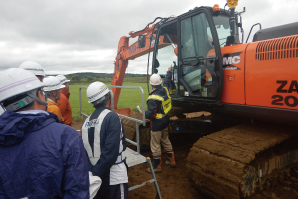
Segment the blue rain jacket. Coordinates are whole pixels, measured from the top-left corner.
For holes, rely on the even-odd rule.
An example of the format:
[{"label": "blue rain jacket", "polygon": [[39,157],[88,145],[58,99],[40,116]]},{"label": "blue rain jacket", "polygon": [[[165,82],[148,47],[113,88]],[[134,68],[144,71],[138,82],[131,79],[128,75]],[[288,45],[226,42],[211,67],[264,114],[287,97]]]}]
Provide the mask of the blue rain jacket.
[{"label": "blue rain jacket", "polygon": [[89,198],[88,158],[80,135],[71,127],[61,124],[56,115],[38,110],[33,111],[27,111],[16,113],[8,111],[4,112],[0,117],[0,198],[21,198],[26,197],[30,199],[55,198],[67,198],[85,199]]}]

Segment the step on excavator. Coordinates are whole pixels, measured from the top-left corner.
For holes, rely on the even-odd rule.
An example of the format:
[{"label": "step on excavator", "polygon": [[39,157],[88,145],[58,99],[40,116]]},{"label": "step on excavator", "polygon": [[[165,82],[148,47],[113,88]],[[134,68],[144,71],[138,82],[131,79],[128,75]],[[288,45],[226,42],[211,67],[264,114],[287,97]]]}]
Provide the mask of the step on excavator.
[{"label": "step on excavator", "polygon": [[[235,10],[239,1],[227,0],[227,4],[221,9],[217,4],[212,7],[197,7],[179,16],[164,18],[158,17],[142,30],[130,33],[120,39],[116,58],[112,85],[122,85],[128,61],[143,55],[152,55],[151,67],[147,66],[147,75],[154,73],[162,75],[166,73],[168,67],[173,63],[173,71],[172,84],[170,92],[174,109],[170,114],[187,113],[203,111],[210,112],[213,118],[243,119],[239,124],[225,129],[213,132],[201,138],[193,145],[187,158],[187,171],[194,186],[198,191],[208,198],[298,198],[298,70],[298,22],[262,30],[259,23],[252,26],[251,30],[257,25],[261,29],[255,33],[251,42],[247,42],[251,33],[244,43],[242,24],[242,15],[245,11],[245,7],[240,13]],[[115,98],[114,105],[116,109],[121,88],[113,88],[113,93]],[[129,39],[138,37],[138,41],[129,46]],[[132,114],[131,109],[123,110],[118,109],[120,113]],[[240,42],[240,33],[242,37]]]}]

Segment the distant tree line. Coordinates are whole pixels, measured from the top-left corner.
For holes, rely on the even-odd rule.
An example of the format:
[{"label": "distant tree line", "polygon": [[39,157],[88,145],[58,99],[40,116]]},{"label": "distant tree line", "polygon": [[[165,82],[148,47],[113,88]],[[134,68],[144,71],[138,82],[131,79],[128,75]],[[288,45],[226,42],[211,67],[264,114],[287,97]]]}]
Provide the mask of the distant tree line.
[{"label": "distant tree line", "polygon": [[[67,78],[71,80],[70,83],[70,84],[75,83],[90,83],[95,81],[99,81],[107,83],[111,83],[112,82],[113,74],[109,73],[92,73],[86,72],[84,73],[77,73],[65,75]],[[145,82],[147,81],[146,74],[134,74],[126,73],[125,76],[124,82]]]}]

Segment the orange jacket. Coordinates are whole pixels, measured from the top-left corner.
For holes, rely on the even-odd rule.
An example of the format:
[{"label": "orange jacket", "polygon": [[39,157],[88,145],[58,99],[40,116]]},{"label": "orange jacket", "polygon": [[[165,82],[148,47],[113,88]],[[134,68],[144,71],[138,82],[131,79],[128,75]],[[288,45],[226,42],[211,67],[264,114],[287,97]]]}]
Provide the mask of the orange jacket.
[{"label": "orange jacket", "polygon": [[69,91],[63,88],[61,90],[62,92],[67,98],[69,100],[70,95]]},{"label": "orange jacket", "polygon": [[65,89],[61,89],[62,91],[60,100],[58,100],[58,106],[63,116],[65,124],[71,126],[72,124],[72,112],[69,100],[70,93]]},{"label": "orange jacket", "polygon": [[48,106],[47,111],[50,112],[51,112],[57,115],[60,121],[64,123],[64,119],[59,108],[58,109],[58,104],[54,102],[48,100]]}]

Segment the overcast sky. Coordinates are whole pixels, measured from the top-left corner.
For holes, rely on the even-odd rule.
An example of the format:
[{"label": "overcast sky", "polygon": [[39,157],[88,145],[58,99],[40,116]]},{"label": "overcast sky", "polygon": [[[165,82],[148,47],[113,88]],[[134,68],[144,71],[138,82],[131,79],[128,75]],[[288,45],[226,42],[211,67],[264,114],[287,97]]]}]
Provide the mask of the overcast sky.
[{"label": "overcast sky", "polygon": [[[141,0],[112,0],[108,1],[98,0],[61,0],[57,1],[41,0],[1,0],[0,5],[0,71],[12,67],[18,67],[23,61],[30,60],[40,63],[48,74],[55,73],[67,74],[78,72],[93,72],[112,73],[114,67],[113,63],[115,58],[119,40],[121,36],[128,36],[129,31],[137,31],[143,29],[146,25],[157,17],[168,17],[172,15],[177,16],[197,6],[213,6],[216,2],[222,9],[227,1],[223,0],[153,0],[149,1]],[[242,11],[243,7],[246,7],[246,12],[242,17],[243,26],[245,33],[245,40],[252,25],[258,22],[262,24],[262,28],[266,28],[298,21],[298,0],[292,0],[283,1],[279,0],[239,0],[236,11]],[[130,61],[127,71],[130,73],[146,73],[147,57]],[[255,30],[259,29],[255,26]]]}]

